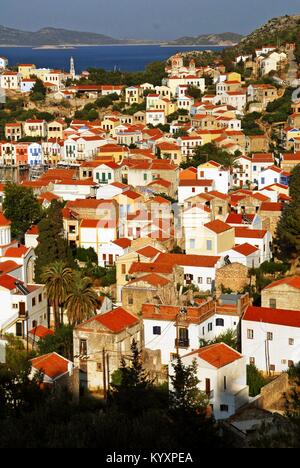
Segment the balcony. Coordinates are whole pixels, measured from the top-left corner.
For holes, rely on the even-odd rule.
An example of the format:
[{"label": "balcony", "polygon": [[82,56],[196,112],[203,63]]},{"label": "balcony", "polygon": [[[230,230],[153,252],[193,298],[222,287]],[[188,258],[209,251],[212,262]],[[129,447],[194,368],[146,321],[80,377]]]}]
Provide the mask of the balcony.
[{"label": "balcony", "polygon": [[175,339],[175,347],[186,349],[189,348],[190,344],[190,340],[188,339],[182,339],[178,338],[180,339]]}]

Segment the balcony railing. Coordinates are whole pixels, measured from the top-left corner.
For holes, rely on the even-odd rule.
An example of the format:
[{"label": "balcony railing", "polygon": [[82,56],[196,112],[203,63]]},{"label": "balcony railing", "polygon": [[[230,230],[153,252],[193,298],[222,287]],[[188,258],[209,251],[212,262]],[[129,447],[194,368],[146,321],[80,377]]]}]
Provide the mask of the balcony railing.
[{"label": "balcony railing", "polygon": [[190,344],[190,343],[189,339],[176,339],[175,342],[175,347],[182,348],[189,348]]}]

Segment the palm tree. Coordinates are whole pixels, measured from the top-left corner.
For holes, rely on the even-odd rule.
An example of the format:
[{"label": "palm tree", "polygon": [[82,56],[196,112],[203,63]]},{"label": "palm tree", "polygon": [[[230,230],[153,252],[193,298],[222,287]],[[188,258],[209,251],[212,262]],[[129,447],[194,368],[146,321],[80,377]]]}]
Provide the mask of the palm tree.
[{"label": "palm tree", "polygon": [[54,314],[55,328],[58,328],[61,324],[60,307],[64,305],[66,299],[71,287],[73,278],[72,269],[66,266],[64,262],[60,261],[57,261],[45,268],[42,273],[41,278],[46,287],[49,303],[52,305]]},{"label": "palm tree", "polygon": [[97,308],[98,304],[98,296],[94,290],[92,286],[92,280],[88,277],[82,277],[79,272],[74,272],[71,292],[68,295],[65,302],[67,314],[70,324],[75,325],[80,323],[89,318],[96,313]]}]

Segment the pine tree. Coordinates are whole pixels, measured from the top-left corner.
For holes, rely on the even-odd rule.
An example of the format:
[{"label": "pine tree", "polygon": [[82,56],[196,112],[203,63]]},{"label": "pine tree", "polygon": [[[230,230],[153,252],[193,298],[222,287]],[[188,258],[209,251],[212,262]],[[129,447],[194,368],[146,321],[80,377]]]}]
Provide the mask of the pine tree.
[{"label": "pine tree", "polygon": [[183,365],[181,358],[178,357],[175,365],[173,365],[174,373],[170,378],[171,378],[172,389],[170,393],[171,406],[174,410],[178,410],[184,412],[193,412],[204,411],[208,406],[209,401],[205,393],[200,391],[198,387],[200,382],[197,376],[197,365],[195,360],[191,365],[187,366]]},{"label": "pine tree", "polygon": [[64,237],[63,230],[63,223],[61,209],[62,211],[62,204],[56,200],[51,203],[46,215],[39,224],[39,235],[38,240],[39,244],[36,250],[37,258],[35,268],[35,278],[37,282],[41,282],[43,269],[57,261],[61,261],[66,265],[73,268],[76,266],[73,258],[72,253],[67,241]]}]

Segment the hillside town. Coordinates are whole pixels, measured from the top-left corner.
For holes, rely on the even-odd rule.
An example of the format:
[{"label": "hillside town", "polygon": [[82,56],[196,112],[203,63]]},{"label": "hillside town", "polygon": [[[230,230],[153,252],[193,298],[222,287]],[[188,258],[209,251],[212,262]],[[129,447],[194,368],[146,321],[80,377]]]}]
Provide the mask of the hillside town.
[{"label": "hillside town", "polygon": [[70,57],[70,71],[39,68],[34,64],[11,65],[5,57],[0,57],[0,361],[5,366],[16,354],[29,356],[29,381],[40,379],[43,391],[58,392],[65,387],[75,402],[88,395],[108,402],[121,370],[130,369],[133,353],[154,386],[174,388],[178,366],[193,374],[205,404],[206,415],[242,446],[251,446],[252,436],[258,437],[263,424],[286,426],[284,394],[296,392],[294,376],[299,375],[300,351],[300,192],[300,72],[295,43],[277,45],[265,44],[250,54],[238,55],[229,63],[215,58],[207,65],[201,64],[201,54],[177,53],[162,66],[152,82],[121,83],[91,70],[76,74],[76,61]]}]

